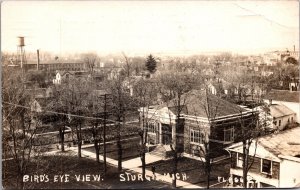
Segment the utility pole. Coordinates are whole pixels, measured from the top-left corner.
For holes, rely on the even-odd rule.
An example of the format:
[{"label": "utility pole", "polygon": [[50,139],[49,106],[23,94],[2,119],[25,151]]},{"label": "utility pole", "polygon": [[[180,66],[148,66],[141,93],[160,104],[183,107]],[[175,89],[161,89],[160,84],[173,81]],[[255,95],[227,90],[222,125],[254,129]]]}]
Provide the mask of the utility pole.
[{"label": "utility pole", "polygon": [[103,144],[104,150],[103,154],[104,162],[104,173],[105,175],[107,170],[106,155],[106,127],[107,111],[107,95],[105,92],[104,97],[104,120],[103,135]]},{"label": "utility pole", "polygon": [[36,69],[39,70],[40,61],[39,54],[39,49],[37,49],[37,65]]}]

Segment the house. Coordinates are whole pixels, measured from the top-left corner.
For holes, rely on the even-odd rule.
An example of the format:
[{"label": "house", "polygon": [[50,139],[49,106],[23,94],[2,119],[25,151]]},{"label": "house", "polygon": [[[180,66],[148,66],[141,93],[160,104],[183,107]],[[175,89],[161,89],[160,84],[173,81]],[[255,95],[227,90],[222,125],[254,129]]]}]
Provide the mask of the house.
[{"label": "house", "polygon": [[266,94],[263,98],[263,99],[266,103],[275,104],[280,104],[284,105],[294,112],[296,113],[296,117],[295,122],[300,122],[300,106],[299,102],[300,95],[300,91],[279,90],[276,90],[272,89],[271,91]]},{"label": "house", "polygon": [[32,89],[28,90],[28,92],[32,95],[30,105],[31,112],[32,111],[39,113],[42,112],[49,102],[53,97],[53,93],[54,89],[51,87],[46,88]]},{"label": "house", "polygon": [[273,104],[269,106],[271,116],[273,117],[273,122],[274,128],[278,129],[279,130],[283,130],[289,124],[294,123],[296,117],[296,113],[290,109],[286,106],[282,104]]},{"label": "house", "polygon": [[141,80],[142,80],[143,77],[141,76],[133,76],[125,78],[122,84],[123,86],[130,95],[131,96],[135,95],[134,94],[134,88],[137,83]]},{"label": "house", "polygon": [[62,84],[62,82],[69,79],[71,75],[73,77],[74,77],[74,73],[67,71],[56,71],[55,78],[54,80],[53,78],[53,84]]},{"label": "house", "polygon": [[[153,153],[160,155],[166,156],[170,148],[170,144],[174,143],[175,139],[180,150],[185,156],[199,158],[204,156],[205,152],[203,151],[204,143],[207,142],[207,137],[214,157],[217,157],[227,153],[222,149],[232,143],[237,142],[240,138],[239,132],[241,125],[241,121],[245,122],[245,126],[253,127],[250,123],[258,117],[256,113],[224,100],[204,90],[194,90],[187,93],[182,96],[180,106],[175,106],[177,105],[175,100],[148,108],[139,108],[140,115],[141,127],[142,128],[146,126],[147,132],[148,145],[153,149]],[[178,107],[182,110],[179,118],[180,120],[178,125],[176,127],[177,111]]]},{"label": "house", "polygon": [[[253,163],[248,172],[247,181],[248,187],[262,188],[267,187],[274,187],[289,188],[296,187],[300,182],[300,127],[287,130],[278,133],[261,137],[256,141],[255,139],[251,144],[249,152],[250,158],[250,162],[254,159]],[[243,172],[242,168],[243,162],[243,147],[242,143],[237,143],[226,148],[231,154],[230,181],[234,187],[241,187]]]},{"label": "house", "polygon": [[53,78],[53,84],[55,84],[59,85],[63,83],[64,82],[70,81],[76,78],[82,78],[89,79],[91,78],[91,74],[90,76],[89,72],[79,71],[56,71],[55,78],[54,80]]}]

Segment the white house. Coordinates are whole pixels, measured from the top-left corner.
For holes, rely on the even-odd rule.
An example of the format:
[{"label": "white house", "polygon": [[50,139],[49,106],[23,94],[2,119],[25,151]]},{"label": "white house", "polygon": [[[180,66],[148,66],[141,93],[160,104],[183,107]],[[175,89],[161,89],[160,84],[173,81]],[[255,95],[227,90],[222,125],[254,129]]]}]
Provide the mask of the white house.
[{"label": "white house", "polygon": [[[256,141],[255,140],[251,143],[249,154],[251,163],[253,159],[253,163],[250,168],[247,177],[247,187],[265,188],[263,187],[284,188],[288,188],[297,187],[300,182],[300,126],[292,129],[281,131],[280,133],[268,135],[260,138]],[[243,180],[243,172],[242,168],[243,162],[243,147],[242,143],[237,143],[225,148],[231,153],[231,164],[229,181],[233,187],[241,187]]]},{"label": "white house", "polygon": [[278,130],[282,130],[289,124],[294,122],[296,118],[296,113],[284,105],[282,104],[273,104],[269,106],[270,110],[270,113],[273,118],[273,123],[274,127],[278,129]]},{"label": "white house", "polygon": [[284,105],[294,112],[296,113],[296,118],[295,122],[300,122],[300,98],[300,91],[279,90],[273,90],[266,94],[264,98],[263,98],[266,103],[276,104],[280,104]]}]

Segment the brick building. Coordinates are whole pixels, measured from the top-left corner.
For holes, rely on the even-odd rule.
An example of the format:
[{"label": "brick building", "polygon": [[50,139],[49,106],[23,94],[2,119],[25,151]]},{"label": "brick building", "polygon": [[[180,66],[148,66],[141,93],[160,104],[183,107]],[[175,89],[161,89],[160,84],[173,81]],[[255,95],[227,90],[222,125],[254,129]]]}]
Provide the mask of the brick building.
[{"label": "brick building", "polygon": [[[203,150],[204,142],[210,141],[209,142],[214,157],[217,157],[227,153],[223,152],[223,148],[239,140],[239,133],[241,122],[250,123],[256,118],[257,114],[256,113],[224,100],[203,90],[195,90],[183,95],[182,99],[180,119],[180,123],[176,128],[177,113],[176,111],[178,107],[174,101],[160,105],[150,107],[149,109],[145,108],[139,108],[141,121],[146,122],[148,143],[154,153],[164,156],[170,151],[170,144],[174,143],[175,139],[183,154],[184,155],[194,157],[196,158],[203,157],[205,153]],[[141,123],[141,127],[143,127],[142,122]]]}]

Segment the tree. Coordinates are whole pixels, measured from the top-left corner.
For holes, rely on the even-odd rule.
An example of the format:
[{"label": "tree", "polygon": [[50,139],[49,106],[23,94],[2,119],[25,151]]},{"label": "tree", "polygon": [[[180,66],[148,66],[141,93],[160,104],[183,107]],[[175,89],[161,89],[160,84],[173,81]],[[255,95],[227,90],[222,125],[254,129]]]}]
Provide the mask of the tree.
[{"label": "tree", "polygon": [[[213,157],[214,151],[210,146],[211,129],[215,127],[216,124],[215,119],[216,117],[219,113],[220,108],[219,107],[220,99],[218,99],[214,98],[214,95],[210,94],[207,88],[207,86],[204,90],[200,91],[191,92],[189,96],[195,96],[197,104],[199,105],[194,106],[198,106],[203,109],[208,120],[208,129],[203,127],[197,116],[196,122],[198,126],[201,131],[201,135],[203,146],[199,147],[201,152],[204,157],[203,167],[207,178],[206,179],[206,188],[209,189],[210,187],[210,179],[212,168],[211,160]],[[194,109],[194,113],[197,113],[195,107]]]},{"label": "tree", "polygon": [[[175,130],[175,134],[172,138],[172,142],[170,145],[172,152],[174,166],[173,164],[173,171],[174,177],[177,172],[178,156],[183,150],[183,145],[177,142],[182,142],[183,125],[181,115],[186,103],[187,97],[183,95],[191,90],[196,86],[197,78],[196,78],[188,73],[178,73],[170,71],[171,72],[164,73],[160,76],[159,81],[161,84],[160,89],[160,93],[164,102],[166,102],[168,107],[170,106],[174,108],[174,114],[176,115],[175,126],[174,128],[172,125],[170,109],[169,109],[170,126]],[[172,186],[176,188],[176,178],[175,176],[172,181]]]},{"label": "tree", "polygon": [[[88,99],[86,98],[90,92],[91,89],[89,88],[88,83],[86,80],[82,79],[81,78],[68,82],[67,87],[65,93],[66,93],[64,98],[68,98],[67,104],[70,123],[70,125],[73,131],[75,130],[76,135],[77,139],[78,153],[78,157],[81,157],[81,148],[83,139],[82,134],[82,127],[85,121],[86,121],[85,116],[87,115],[88,111]],[[71,115],[75,115],[74,117]]]},{"label": "tree", "polygon": [[125,68],[124,69],[126,77],[130,77],[132,70],[132,64],[127,56],[123,51],[122,54],[125,60]]},{"label": "tree", "polygon": [[293,57],[289,57],[284,61],[288,64],[298,65],[298,61]]},{"label": "tree", "polygon": [[[142,110],[141,115],[142,118],[140,122],[141,122],[142,128],[140,132],[139,130],[139,134],[141,138],[141,145],[140,156],[142,164],[142,175],[144,180],[146,180],[145,169],[146,171],[146,155],[147,149],[146,145],[148,141],[147,140],[147,127],[148,120],[152,118],[150,117],[149,119],[148,115],[149,106],[153,104],[155,101],[157,97],[157,91],[156,86],[157,88],[156,82],[149,80],[142,79],[136,83],[134,87],[135,88],[136,96],[137,101],[139,106]],[[144,116],[147,115],[147,117]]]},{"label": "tree", "polygon": [[[108,95],[105,91],[105,94],[99,94],[97,90],[95,90],[90,94],[89,99],[89,105],[90,115],[93,117],[98,118],[100,119],[93,119],[89,122],[92,126],[90,130],[92,134],[94,145],[94,146],[96,153],[96,159],[98,163],[100,161],[99,157],[100,151],[100,143],[103,138],[103,152],[104,169],[104,173],[105,175],[107,170],[106,157],[106,125],[108,114],[107,110],[108,110],[107,106],[108,108],[109,93]],[[103,137],[102,139],[101,137],[102,135]]]},{"label": "tree", "polygon": [[49,99],[49,101],[46,106],[45,110],[42,114],[40,119],[45,123],[50,123],[58,130],[61,147],[61,151],[65,151],[65,145],[64,147],[65,138],[65,134],[66,128],[69,124],[69,119],[67,116],[68,111],[67,102],[68,100],[65,93],[65,88],[64,86],[60,86],[57,88],[53,88],[53,97]]},{"label": "tree", "polygon": [[135,111],[136,106],[134,106],[134,102],[132,98],[128,92],[126,90],[123,84],[124,78],[124,76],[118,76],[117,78],[113,80],[107,81],[107,91],[109,91],[111,95],[111,102],[112,102],[110,110],[108,110],[112,115],[114,119],[116,122],[117,127],[116,134],[117,139],[118,157],[118,170],[121,171],[122,169],[122,150],[123,152],[121,141],[121,127],[125,127],[126,118],[128,113]]},{"label": "tree", "polygon": [[243,97],[244,99],[246,96],[246,91],[245,91],[251,84],[253,80],[252,79],[252,73],[249,72],[249,69],[243,66],[240,66],[232,68],[231,66],[225,66],[221,68],[220,69],[220,76],[226,81],[230,84],[235,87],[238,93],[238,102],[241,102]]},{"label": "tree", "polygon": [[153,74],[154,73],[155,73],[157,65],[157,63],[154,57],[150,54],[147,58],[146,63],[146,67],[149,72]]},{"label": "tree", "polygon": [[94,53],[86,53],[88,54],[83,54],[82,57],[83,61],[87,64],[89,72],[93,75],[93,74],[95,70],[94,70],[96,66],[96,64],[100,63],[100,59],[98,55]]},{"label": "tree", "polygon": [[27,73],[26,72],[26,77],[28,81],[34,82],[38,84],[40,88],[45,88],[46,86],[46,73],[43,71],[32,71]]},{"label": "tree", "polygon": [[[21,77],[21,73],[17,71],[12,72],[9,70],[4,70],[2,79],[3,107],[2,111],[3,113],[3,118],[2,122],[3,130],[3,137],[2,141],[3,145],[3,152],[5,156],[8,156],[8,158],[12,158],[14,163],[17,168],[18,173],[17,178],[17,188],[24,188],[24,184],[22,178],[24,174],[26,174],[31,157],[33,153],[39,153],[33,151],[38,150],[34,145],[36,130],[40,125],[40,123],[36,123],[34,127],[32,120],[34,113],[30,109],[30,95],[23,85],[23,81]],[[18,187],[20,183],[21,187]]]},{"label": "tree", "polygon": [[[238,134],[238,138],[240,138],[242,142],[243,151],[242,158],[243,162],[242,166],[243,172],[243,187],[247,189],[247,179],[248,173],[250,169],[254,162],[254,159],[256,154],[257,142],[258,137],[265,135],[271,132],[267,130],[268,125],[270,118],[266,117],[261,117],[258,112],[253,109],[252,110],[252,116],[248,118],[243,118],[245,117],[241,114],[239,118],[239,122],[241,129],[241,133]],[[259,108],[263,112],[267,113],[268,115],[269,109],[267,105],[263,105]],[[255,147],[254,154],[250,156],[250,148],[253,143],[254,142],[255,142],[254,149]],[[251,159],[252,156],[252,161]]]}]

